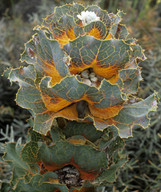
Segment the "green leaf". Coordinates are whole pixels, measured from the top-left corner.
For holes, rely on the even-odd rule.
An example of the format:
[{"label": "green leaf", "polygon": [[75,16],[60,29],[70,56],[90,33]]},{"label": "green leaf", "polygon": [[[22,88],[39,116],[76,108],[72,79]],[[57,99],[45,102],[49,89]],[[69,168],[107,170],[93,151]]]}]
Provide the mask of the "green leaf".
[{"label": "green leaf", "polygon": [[[42,135],[34,131],[32,127],[29,131],[29,134],[28,135],[31,141],[35,142],[42,141],[44,139]],[[33,127],[33,126],[32,126]]]},{"label": "green leaf", "polygon": [[9,71],[8,75],[8,79],[12,82],[18,82],[20,87],[17,94],[16,101],[20,106],[27,109],[31,109],[34,113],[40,113],[44,111],[46,109],[43,102],[41,98],[40,92],[36,87],[34,82],[35,80],[36,74],[33,66],[29,66],[27,67],[14,69],[10,69],[6,71],[6,73]]},{"label": "green leaf", "polygon": [[99,108],[105,108],[120,104],[121,103],[123,103],[124,99],[125,99],[127,98],[123,98],[122,94],[119,87],[117,85],[113,85],[108,82],[109,81],[103,80],[99,90],[103,92],[104,94],[104,98],[100,101],[97,103],[95,103],[95,106]]},{"label": "green leaf", "polygon": [[138,69],[124,69],[119,72],[119,75],[120,79],[116,82],[120,87],[123,92],[127,94],[132,94],[133,92],[133,94],[137,92],[139,85],[140,81],[142,80],[140,68],[136,68]]},{"label": "green leaf", "polygon": [[81,5],[76,3],[72,4],[70,4],[64,5],[60,7],[56,7],[54,11],[54,13],[53,13],[47,17],[45,18],[44,23],[45,26],[49,26],[49,24],[55,23],[60,21],[61,18],[67,15],[71,16],[75,18],[75,20],[78,20],[77,15],[81,13],[84,9],[85,8]]},{"label": "green leaf", "polygon": [[157,107],[157,103],[158,99],[157,93],[154,93],[154,94],[150,96],[146,99],[139,102],[136,102],[132,104],[124,104],[118,114],[119,115],[114,116],[111,118],[107,119],[107,120],[102,118],[88,117],[84,118],[88,121],[94,122],[95,127],[99,130],[105,130],[103,129],[110,127],[108,126],[114,125],[118,130],[119,134],[121,138],[124,138],[132,136],[132,128],[136,125],[138,125],[144,128],[146,128],[148,127],[150,123],[150,119],[148,116],[149,112],[154,111],[156,111]]},{"label": "green leaf", "polygon": [[110,27],[111,23],[111,19],[107,11],[103,10],[99,7],[95,5],[94,5],[87,7],[85,11],[91,11],[95,13],[96,13],[97,16],[101,18],[99,19],[105,24],[107,29]]},{"label": "green leaf", "polygon": [[27,44],[26,42],[25,50],[21,56],[21,61],[25,61],[29,64],[35,65],[34,66],[36,70],[36,77],[37,83],[39,83],[42,77],[46,76],[50,75],[49,76],[53,77],[53,82],[58,81],[63,77],[67,75],[68,73],[67,67],[64,62],[63,60],[64,54],[60,48],[59,44],[56,40],[52,40],[48,39],[43,30],[37,28],[36,32],[37,32],[33,38]]},{"label": "green leaf", "polygon": [[21,156],[24,161],[30,163],[35,163],[39,161],[38,156],[38,144],[35,142],[31,141],[25,145],[22,151]]},{"label": "green leaf", "polygon": [[99,98],[99,94],[100,96],[101,98],[101,92],[100,95],[99,92],[95,87],[91,87],[86,84],[79,82],[75,76],[70,76],[65,78],[64,78],[60,83],[50,88],[47,87],[48,83],[50,80],[51,79],[47,77],[42,80],[40,86],[41,91],[44,96],[44,98],[47,94],[52,99],[51,103],[56,104],[58,99],[58,98],[62,98],[72,103],[73,102],[74,102],[81,99],[85,93],[89,90],[90,92],[95,93],[95,91],[98,95],[99,93],[98,98]]},{"label": "green leaf", "polygon": [[20,154],[17,154],[16,147],[16,143],[7,143],[6,146],[6,152],[4,156],[3,155],[4,160],[13,165],[20,168],[25,172],[26,171],[31,171],[30,168],[27,163],[23,161],[20,157]]},{"label": "green leaf", "polygon": [[109,13],[110,18],[112,22],[112,24],[117,24],[121,22],[122,20],[122,16],[125,14],[123,12],[119,10],[117,13],[118,14]]},{"label": "green leaf", "polygon": [[45,172],[47,173],[43,174],[41,181],[42,182],[49,182],[51,178],[52,179],[58,179],[58,175],[56,173],[52,172]]},{"label": "green leaf", "polygon": [[50,128],[53,120],[53,116],[51,119],[51,113],[48,112],[41,97],[41,94],[39,90],[36,86],[34,80],[35,82],[35,76],[36,76],[34,68],[34,66],[30,65],[30,66],[18,69],[10,69],[4,73],[7,74],[8,72],[8,77],[10,80],[11,81],[18,82],[20,87],[17,94],[16,101],[18,104],[20,106],[29,110],[35,118],[34,125],[33,129],[41,133],[45,135]]},{"label": "green leaf", "polygon": [[52,139],[52,142],[55,143],[59,141],[60,140],[64,139],[65,137],[63,134],[61,129],[57,127],[55,127],[50,130],[50,134]]},{"label": "green leaf", "polygon": [[52,146],[48,146],[44,144],[38,144],[40,145],[40,149],[38,155],[39,158],[43,163],[46,169],[50,171],[55,171],[53,170],[59,169],[65,166],[66,165],[71,165],[75,166],[79,170],[82,175],[82,177],[86,177],[86,180],[89,176],[89,179],[97,176],[97,175],[102,167],[103,169],[107,167],[107,161],[106,154],[103,152],[97,150],[92,147],[87,145],[77,144],[72,144],[68,142],[62,141],[58,142]]},{"label": "green leaf", "polygon": [[52,125],[53,119],[54,119],[52,115],[52,112],[46,111],[48,112],[40,113],[36,114],[35,117],[34,121],[34,125],[33,129],[39,133],[42,134],[46,135],[47,133],[50,129]]},{"label": "green leaf", "polygon": [[126,39],[128,35],[129,34],[127,29],[125,25],[119,24],[115,24],[111,26],[113,27],[110,28],[110,33],[117,39]]},{"label": "green leaf", "polygon": [[109,79],[114,76],[118,74],[118,70],[123,69],[128,62],[133,58],[131,57],[138,57],[143,55],[138,51],[140,50],[135,51],[135,55],[131,50],[132,46],[126,43],[122,40],[115,39],[109,40],[98,40],[91,36],[82,36],[84,37],[79,37],[73,41],[69,42],[68,44],[64,45],[63,49],[71,58],[71,66],[69,66],[71,73],[76,73],[84,70],[84,69],[92,67],[95,73],[107,79]]},{"label": "green leaf", "polygon": [[123,148],[124,144],[124,142],[118,135],[115,139],[115,137],[108,140],[104,139],[104,137],[102,137],[102,140],[100,142],[100,150],[104,150],[106,149],[109,156],[110,157],[114,156],[114,153],[118,150],[122,148]]},{"label": "green leaf", "polygon": [[137,44],[135,45],[136,44],[132,45],[133,52],[133,56],[138,59],[145,60],[146,59],[146,55],[145,57],[143,50],[140,45]]},{"label": "green leaf", "polygon": [[88,172],[98,172],[101,168],[105,169],[107,166],[107,161],[106,154],[103,152],[98,151],[92,148],[92,147],[82,145],[80,146],[76,146],[75,148],[74,161],[78,166],[79,164],[79,168],[83,169]]},{"label": "green leaf", "polygon": [[86,35],[91,35],[95,37],[96,38],[100,39],[104,39],[107,33],[106,27],[105,26],[103,22],[99,21],[94,21],[96,22],[92,22],[85,26],[84,29],[84,31],[88,34]]},{"label": "green leaf", "polygon": [[[23,192],[21,191],[28,192],[54,192],[58,191],[65,192],[69,192],[67,187],[65,185],[52,183],[52,179],[55,179],[55,174],[49,173],[51,174],[47,173],[49,174],[41,175],[37,174],[33,176],[30,182],[28,183],[24,183],[26,182],[22,179],[21,179],[16,187],[16,191],[19,192]],[[49,178],[50,176],[51,182],[45,180]]]},{"label": "green leaf", "polygon": [[63,131],[63,132],[66,136],[67,138],[70,137],[77,135],[81,135],[83,136],[92,142],[94,142],[98,139],[103,135],[103,132],[96,130],[96,129],[93,124],[81,123],[76,122],[72,121],[74,122],[69,122]]},{"label": "green leaf", "polygon": [[[68,15],[63,15],[65,16],[62,16],[58,23],[54,24],[56,23],[50,24],[51,37],[58,40],[60,44],[61,43],[64,44],[69,42],[69,40],[73,40],[74,39],[78,36],[84,33],[84,32],[83,28],[79,26],[75,23],[74,18]],[[64,43],[63,41],[64,39]]]},{"label": "green leaf", "polygon": [[[122,96],[119,88],[117,85],[113,85],[108,82],[109,81],[103,80],[101,85],[99,89],[95,88],[97,87],[92,87],[79,81],[75,76],[71,76],[65,78],[58,84],[50,88],[48,88],[48,84],[50,80],[51,79],[47,77],[42,80],[40,86],[41,92],[44,97],[44,101],[47,96],[48,100],[49,105],[50,103],[50,107],[51,107],[53,103],[53,109],[56,108],[57,100],[59,99],[63,99],[67,101],[62,108],[63,108],[69,105],[82,99],[82,100],[86,100],[88,98],[89,103],[93,103],[93,105],[99,108],[106,108],[123,102]],[[87,98],[84,97],[86,96]]]},{"label": "green leaf", "polygon": [[119,113],[116,117],[113,118],[113,122],[114,124],[118,129],[120,137],[127,137],[132,136],[132,129],[134,125],[138,125],[144,128],[146,128],[149,126],[150,122],[150,118],[148,117],[148,113],[151,111],[156,111],[157,107],[157,103],[158,97],[156,93],[155,93],[144,100],[141,101],[133,104],[125,105],[124,106],[124,107]]},{"label": "green leaf", "polygon": [[119,162],[109,167],[110,168],[104,171],[99,175],[95,181],[95,182],[99,184],[99,185],[104,182],[109,183],[113,183],[115,181],[116,177],[116,171],[128,160],[124,159],[121,159],[118,161]]},{"label": "green leaf", "polygon": [[[43,78],[40,85],[40,90],[36,87],[35,82],[34,83],[36,74],[35,73],[34,68],[31,64],[30,66],[24,68],[16,69],[9,70],[8,76],[11,81],[18,81],[20,85],[20,88],[18,92],[16,101],[20,106],[31,110],[35,118],[34,121],[34,125],[33,129],[39,133],[46,134],[49,130],[52,124],[54,117],[60,116],[64,117],[60,110],[63,109],[73,103],[77,102],[81,100],[86,100],[91,105],[97,108],[104,109],[116,105],[121,104],[124,100],[122,97],[122,93],[120,92],[120,88],[116,85],[112,85],[107,80],[103,80],[99,88],[92,87],[80,81],[74,76],[69,76],[65,78],[58,84],[52,87],[48,86],[50,78],[48,77]],[[77,113],[76,111],[74,119],[78,119]],[[93,109],[90,109],[92,114]],[[55,113],[59,111],[58,115]]]},{"label": "green leaf", "polygon": [[16,143],[7,143],[6,146],[6,152],[3,157],[5,161],[7,161],[11,166],[12,168],[13,166],[13,172],[12,185],[16,185],[19,179],[19,178],[23,178],[26,174],[30,173],[34,172],[33,171],[28,164],[21,159],[20,156],[19,151],[17,154],[16,147]]},{"label": "green leaf", "polygon": [[45,164],[50,165],[54,164],[58,165],[62,165],[68,162],[72,159],[74,151],[74,146],[70,143],[62,141],[58,141],[55,145],[49,147],[44,144],[41,146],[39,151],[38,156]]}]

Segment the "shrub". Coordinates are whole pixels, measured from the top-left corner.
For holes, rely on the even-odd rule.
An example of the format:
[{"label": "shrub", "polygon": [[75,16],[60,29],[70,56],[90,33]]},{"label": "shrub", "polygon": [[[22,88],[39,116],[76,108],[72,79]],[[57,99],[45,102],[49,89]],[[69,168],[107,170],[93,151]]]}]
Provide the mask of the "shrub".
[{"label": "shrub", "polygon": [[29,132],[26,144],[19,145],[15,143],[8,143],[6,146],[7,152],[4,156],[4,159],[14,166],[11,191],[45,191],[52,192],[101,191],[100,187],[115,181],[115,172],[125,163],[126,159],[121,152],[124,145],[123,138],[132,137],[132,128],[137,125],[147,129],[149,122],[148,113],[157,109],[157,93],[153,94],[144,100],[137,97],[136,96],[140,81],[142,80],[139,62],[145,60],[145,56],[141,47],[137,44],[135,39],[129,39],[126,26],[120,23],[124,13],[120,11],[116,14],[108,13],[96,6],[90,6],[86,8],[79,4],[68,4],[61,7],[57,7],[52,14],[46,17],[42,25],[34,28],[35,33],[32,38],[25,44],[25,50],[21,56],[21,61],[26,62],[28,66],[14,69],[10,68],[3,73],[12,82],[18,82],[20,87],[18,91],[16,101],[18,105],[29,110],[34,120],[30,120],[33,125]]}]

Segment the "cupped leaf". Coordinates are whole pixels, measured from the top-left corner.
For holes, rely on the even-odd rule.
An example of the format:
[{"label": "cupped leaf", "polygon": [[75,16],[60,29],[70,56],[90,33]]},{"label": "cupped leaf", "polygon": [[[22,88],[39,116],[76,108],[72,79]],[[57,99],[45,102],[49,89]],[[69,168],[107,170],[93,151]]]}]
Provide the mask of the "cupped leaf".
[{"label": "cupped leaf", "polygon": [[94,142],[98,139],[99,139],[102,134],[103,136],[103,132],[96,130],[96,129],[93,124],[81,123],[76,122],[72,121],[74,122],[69,122],[63,131],[63,132],[66,136],[67,138],[70,137],[77,135],[81,135],[88,139],[89,140],[93,142]]},{"label": "cupped leaf", "polygon": [[135,126],[133,125],[138,125],[144,128],[146,128],[148,127],[150,122],[150,118],[148,117],[148,113],[151,111],[156,111],[157,107],[157,102],[158,98],[157,94],[154,93],[154,94],[150,96],[144,100],[141,101],[133,104],[124,105],[124,107],[117,116],[112,119],[113,124],[117,127],[119,131],[119,135],[122,137],[127,137],[132,136],[132,128]]},{"label": "cupped leaf", "polygon": [[122,96],[122,92],[121,92],[119,87],[116,85],[114,85],[105,80],[103,80],[99,89],[100,91],[104,93],[104,98],[102,100],[97,103],[95,103],[95,106],[99,108],[105,108],[120,104],[120,102],[121,104],[124,100]]},{"label": "cupped leaf", "polygon": [[148,116],[149,112],[154,111],[156,111],[157,107],[157,103],[158,99],[157,93],[154,93],[154,94],[150,96],[144,100],[140,101],[141,102],[136,102],[132,104],[125,104],[121,110],[120,111],[118,115],[112,118],[107,120],[108,121],[98,118],[92,118],[94,119],[94,123],[97,129],[100,130],[104,129],[110,125],[114,125],[118,129],[120,137],[124,138],[131,137],[132,135],[132,128],[136,125],[138,125],[144,128],[146,128],[148,127],[150,123],[150,119]]},{"label": "cupped leaf", "polygon": [[104,79],[99,89],[95,87],[92,87],[80,81],[74,76],[70,76],[65,78],[58,84],[50,88],[49,83],[50,78],[46,77],[42,79],[40,86],[40,91],[35,85],[35,80],[36,76],[34,66],[30,65],[30,66],[24,68],[5,71],[11,81],[19,81],[20,87],[16,101],[22,107],[30,109],[33,113],[35,118],[34,123],[34,130],[46,134],[50,128],[52,124],[54,118],[59,117],[64,117],[68,119],[74,120],[78,120],[78,115],[77,108],[75,103],[81,101],[79,100],[84,100],[88,102],[89,106],[90,113],[97,117],[99,112],[105,120],[106,119],[117,115],[121,108],[124,101],[122,97],[122,93],[120,92],[120,88],[116,85],[111,84]]},{"label": "cupped leaf", "polygon": [[[69,143],[71,142],[60,141],[54,145],[49,147],[42,143],[38,154],[39,158],[43,163],[46,169],[50,171],[54,171],[63,167],[67,165],[73,165],[80,171],[81,179],[92,180],[99,175],[101,168],[105,169],[107,165],[107,163],[106,154],[93,148],[90,146],[75,144]],[[89,160],[93,159],[93,161]]]},{"label": "cupped leaf", "polygon": [[146,59],[146,55],[145,57],[143,50],[140,45],[134,43],[133,42],[131,46],[133,50],[133,57],[137,59],[139,60],[137,61],[142,60],[144,61]]},{"label": "cupped leaf", "polygon": [[[89,68],[93,68],[94,72],[98,75],[103,77],[109,80],[110,82],[110,78],[114,77],[118,75],[119,70],[124,68],[127,62],[128,63],[132,58],[133,57],[139,57],[143,55],[139,52],[139,48],[133,45],[131,46],[132,45],[126,43],[122,40],[115,39],[109,40],[98,40],[91,36],[82,36],[70,42],[62,48],[71,58],[71,64],[69,67],[71,74],[75,74],[84,70],[85,69]],[[135,49],[134,54],[133,52],[133,48]],[[116,78],[115,82],[118,78],[119,77],[116,77]]]},{"label": "cupped leaf", "polygon": [[120,159],[117,163],[113,165],[108,169],[104,171],[99,175],[95,181],[97,183],[100,185],[100,183],[105,183],[103,184],[111,183],[115,182],[116,178],[116,174],[118,169],[122,166],[124,165],[127,160],[125,159]]},{"label": "cupped leaf", "polygon": [[[111,166],[107,170],[114,170],[113,165],[117,164],[119,158],[118,153],[122,145],[119,144],[118,139],[114,142],[118,135],[112,127],[103,132],[97,131],[92,124],[87,131],[82,131],[80,132],[76,131],[77,135],[69,137],[65,140],[65,136],[60,128],[52,129],[48,135],[41,138],[39,136],[34,130],[30,130],[30,135],[29,140],[20,150],[15,143],[11,143],[7,145],[7,153],[11,154],[5,154],[4,159],[8,161],[14,168],[14,172],[12,180],[12,186],[14,187],[14,191],[20,191],[18,192],[27,191],[44,191],[79,192],[86,192],[91,190],[95,190],[97,183],[92,181],[97,178],[99,178],[100,182],[105,182],[105,178],[104,174],[100,179],[100,175],[103,173],[106,174],[107,166]],[[59,173],[68,169],[72,164],[78,172],[79,176],[83,183],[78,186],[72,185],[69,190],[68,185],[64,184],[59,184],[62,183]],[[92,138],[91,140],[95,141],[95,144],[89,143],[72,143],[71,139],[81,139],[86,137]],[[73,122],[69,122],[69,126],[75,128],[78,126],[78,129],[82,124],[83,128],[89,124]],[[113,177],[114,173],[110,171],[110,175],[107,177]],[[107,150],[108,151],[108,156],[106,150],[110,146],[112,151]],[[91,131],[95,131],[94,135],[90,136]],[[79,134],[85,133],[85,137]],[[111,156],[112,152],[116,154]],[[107,181],[106,182],[110,182],[109,178]],[[110,160],[108,157],[110,154]],[[9,151],[12,150],[12,153]]]},{"label": "cupped leaf", "polygon": [[[83,108],[83,104],[78,101],[86,101],[88,104],[89,109],[89,113],[87,109],[87,114],[85,114],[86,117],[88,113],[93,115],[96,117],[101,117],[104,119],[108,119],[112,117],[117,115],[121,109],[125,98],[122,97],[122,93],[117,85],[113,85],[107,81],[103,80],[98,90],[96,87],[92,87],[80,81],[74,76],[70,76],[65,78],[58,84],[50,88],[48,86],[50,78],[47,77],[42,80],[40,86],[41,91],[43,100],[48,110],[56,112],[56,111],[60,111],[58,113],[63,117],[64,110],[68,108],[68,106],[71,107],[71,104],[77,102],[79,103],[79,107]],[[77,113],[76,111],[77,116],[75,116],[75,120],[77,120],[79,116],[79,110],[77,106]],[[73,117],[69,118],[72,119]],[[52,115],[51,118],[52,120]]]},{"label": "cupped leaf", "polygon": [[101,41],[94,38],[95,37],[89,36],[82,36],[84,37],[80,37],[64,46],[63,50],[72,58],[70,67],[70,71],[75,74],[87,68],[88,68],[92,67],[93,63],[92,63],[94,60],[96,56],[98,51],[101,44]]},{"label": "cupped leaf", "polygon": [[111,33],[113,36],[114,37],[117,39],[126,39],[128,35],[129,34],[127,29],[125,25],[119,24],[115,24],[111,26],[109,33]]},{"label": "cupped leaf", "polygon": [[84,32],[83,28],[76,24],[73,17],[72,17],[68,15],[63,15],[59,21],[59,22],[54,23],[52,22],[49,29],[51,33],[51,37],[59,42],[61,48],[70,41],[76,39],[76,37],[84,33]]},{"label": "cupped leaf", "polygon": [[70,76],[65,78],[60,82],[60,83],[50,88],[48,85],[50,80],[51,79],[47,77],[42,80],[40,86],[42,97],[47,108],[51,110],[52,111],[58,111],[63,108],[73,103],[78,101],[83,100],[87,101],[89,104],[93,105],[98,108],[102,108],[104,109],[114,105],[119,104],[123,102],[122,94],[118,86],[110,84],[107,80],[103,80],[101,85],[98,90],[96,87],[92,87],[80,81],[74,76]]},{"label": "cupped leaf", "polygon": [[45,18],[44,21],[44,26],[45,24],[48,28],[50,25],[51,24],[52,24],[56,22],[59,22],[62,17],[68,15],[73,17],[77,20],[78,20],[77,15],[81,13],[84,9],[85,8],[81,5],[76,3],[72,4],[67,4],[60,7],[57,7],[55,8],[53,13]]},{"label": "cupped leaf", "polygon": [[41,97],[41,94],[39,90],[36,86],[35,83],[36,75],[35,71],[34,66],[30,65],[30,66],[22,68],[14,69],[9,69],[3,74],[6,76],[8,76],[8,80],[9,78],[11,82],[18,82],[20,87],[17,94],[16,101],[18,104],[20,106],[27,109],[31,112],[35,119],[34,122],[34,130],[35,130],[42,133],[42,134],[46,134],[49,129],[50,131],[50,128],[54,118],[54,116],[53,112],[49,112],[45,106],[43,101]]},{"label": "cupped leaf", "polygon": [[77,136],[73,136],[69,138],[68,137],[68,142],[72,143],[73,144],[78,144],[82,145],[86,144],[87,140],[86,138],[80,135],[75,135]]},{"label": "cupped leaf", "polygon": [[118,24],[122,21],[122,17],[123,17],[125,13],[122,11],[118,10],[117,14],[109,13],[109,16],[112,22],[110,23],[114,24]]},{"label": "cupped leaf", "polygon": [[32,40],[30,40],[27,44],[26,42],[26,46],[25,50],[21,56],[21,61],[25,61],[29,64],[35,65],[34,66],[36,70],[36,75],[37,83],[39,83],[41,78],[45,76],[48,76],[52,77],[52,83],[54,84],[58,82],[64,77],[68,74],[68,70],[63,60],[64,54],[60,48],[59,43],[55,40],[51,40],[46,37],[45,32],[37,27],[37,31],[36,29],[37,34],[34,35]]},{"label": "cupped leaf", "polygon": [[85,186],[81,187],[73,188],[70,189],[70,192],[96,192],[97,191],[94,186],[90,185],[89,186]]},{"label": "cupped leaf", "polygon": [[105,26],[103,22],[99,21],[94,21],[96,22],[92,22],[84,27],[84,32],[85,30],[86,34],[94,37],[97,39],[104,39],[107,33],[107,31]]},{"label": "cupped leaf", "polygon": [[107,29],[109,28],[111,24],[111,20],[107,11],[103,10],[99,7],[94,5],[88,7],[84,10],[86,11],[90,11],[96,13],[97,16],[101,18],[100,19],[105,25]]},{"label": "cupped leaf", "polygon": [[[46,179],[45,175],[40,175],[38,174],[34,175],[30,181],[31,182],[26,183],[23,179],[20,179],[16,187],[16,191],[19,192],[25,191],[26,192],[56,192],[60,191],[61,192],[69,192],[68,188],[64,185],[57,183],[58,181],[57,176],[56,178],[55,174],[50,173],[50,177],[49,180],[46,181]],[[45,181],[44,179],[45,177]],[[48,173],[49,175],[49,172]]]},{"label": "cupped leaf", "polygon": [[[120,24],[118,28],[118,24],[121,20],[121,16],[119,14],[115,15],[113,15],[112,20],[109,15],[106,11],[105,11],[96,6],[90,6],[85,9],[84,7],[77,4],[75,4],[72,6],[69,4],[55,9],[54,13],[48,16],[44,21],[43,25],[48,28],[52,35],[52,38],[57,39],[61,46],[62,47],[70,41],[75,39],[81,35],[86,34],[86,35],[90,35],[98,39],[109,39],[112,37],[121,38],[123,39],[126,35],[127,37],[127,32],[126,28],[122,25],[121,26]],[[84,26],[82,23],[82,21],[78,19],[78,15],[82,14],[86,14],[87,12],[90,13],[94,13],[99,18],[98,21],[94,21]],[[116,30],[112,29],[113,25],[111,24],[116,24]],[[108,32],[109,34],[107,37]],[[115,35],[114,33],[115,30]],[[109,36],[112,35],[111,37]]]},{"label": "cupped leaf", "polygon": [[47,133],[50,129],[52,125],[53,119],[54,121],[55,113],[51,112],[47,110],[41,113],[37,113],[35,116],[34,121],[34,125],[33,129],[39,133],[42,134],[46,135]]},{"label": "cupped leaf", "polygon": [[120,71],[119,72],[119,77],[120,77],[116,83],[118,84],[121,89],[123,93],[128,94],[133,94],[137,92],[139,85],[140,81],[142,80],[141,73],[141,69],[139,68],[134,69],[130,68],[132,69],[124,69]]},{"label": "cupped leaf", "polygon": [[54,145],[49,147],[43,143],[40,143],[41,147],[40,147],[38,155],[40,159],[41,160],[42,160],[45,166],[48,170],[53,171],[57,169],[61,168],[66,165],[65,164],[70,162],[74,154],[74,145],[70,144],[72,143],[61,141],[60,141]]},{"label": "cupped leaf", "polygon": [[[78,166],[79,164],[79,168],[84,170],[88,172],[88,173],[90,172],[95,173],[99,172],[101,168],[106,170],[107,164],[106,154],[103,152],[99,152],[101,151],[96,150],[89,146],[87,146],[79,145],[75,147],[74,161]],[[94,158],[94,161],[92,161],[90,160]]]},{"label": "cupped leaf", "polygon": [[17,94],[16,101],[21,107],[32,110],[34,114],[35,113],[40,113],[46,110],[46,109],[42,100],[41,97],[40,91],[36,88],[35,84],[36,74],[34,67],[32,65],[27,67],[14,69],[9,69],[4,73],[5,77],[8,72],[8,79],[12,82],[18,82],[20,87],[20,88]]}]

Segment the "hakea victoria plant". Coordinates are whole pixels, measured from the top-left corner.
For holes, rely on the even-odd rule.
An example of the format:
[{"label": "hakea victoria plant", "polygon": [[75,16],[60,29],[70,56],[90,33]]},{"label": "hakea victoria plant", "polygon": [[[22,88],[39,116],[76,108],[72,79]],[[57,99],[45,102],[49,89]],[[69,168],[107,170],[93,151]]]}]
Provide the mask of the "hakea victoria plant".
[{"label": "hakea victoria plant", "polygon": [[35,32],[31,40],[26,43],[25,50],[21,56],[21,61],[26,62],[27,66],[14,69],[10,68],[3,73],[12,82],[18,82],[20,87],[17,94],[16,101],[18,105],[30,111],[33,117],[32,121],[33,127],[29,131],[26,144],[7,143],[6,148],[7,151],[3,158],[13,166],[12,188],[9,191],[30,191],[34,192],[38,191],[49,192],[79,192],[102,191],[99,187],[115,181],[115,171],[125,163],[126,159],[121,153],[124,143],[122,138],[126,138],[132,136],[132,128],[136,125],[146,128],[149,124],[148,112],[157,110],[157,94],[155,93],[144,100],[136,97],[140,81],[142,80],[139,62],[145,60],[145,56],[141,47],[137,44],[135,39],[128,38],[128,32],[126,26],[121,24],[123,12],[119,11],[117,14],[109,13],[96,6],[90,6],[86,8],[79,4],[68,4],[61,7],[56,7],[53,13],[45,18],[43,24],[34,28]]}]

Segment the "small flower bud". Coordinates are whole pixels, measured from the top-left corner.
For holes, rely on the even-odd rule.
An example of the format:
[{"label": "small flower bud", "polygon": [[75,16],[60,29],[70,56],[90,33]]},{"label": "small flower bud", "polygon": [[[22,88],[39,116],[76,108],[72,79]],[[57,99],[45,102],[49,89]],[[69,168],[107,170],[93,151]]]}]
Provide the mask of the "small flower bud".
[{"label": "small flower bud", "polygon": [[89,71],[88,70],[84,70],[81,74],[82,78],[86,78],[87,80],[89,77]]}]

